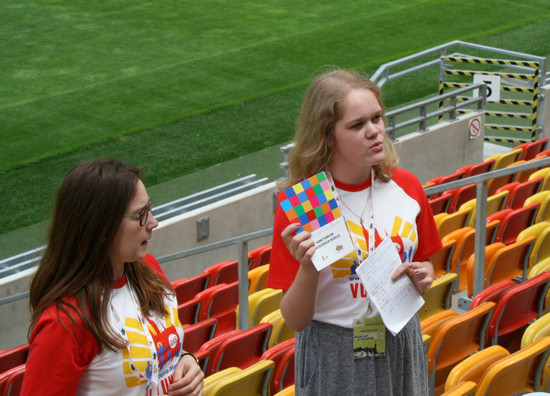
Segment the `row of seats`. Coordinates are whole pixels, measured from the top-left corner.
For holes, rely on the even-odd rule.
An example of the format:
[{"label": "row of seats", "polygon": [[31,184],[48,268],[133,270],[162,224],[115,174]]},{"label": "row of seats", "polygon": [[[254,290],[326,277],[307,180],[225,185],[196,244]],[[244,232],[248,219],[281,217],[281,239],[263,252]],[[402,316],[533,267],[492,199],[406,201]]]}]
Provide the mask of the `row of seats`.
[{"label": "row of seats", "polygon": [[[474,297],[472,289],[475,264],[474,248],[476,232],[474,228],[476,201],[476,185],[468,186],[429,198],[444,248],[432,258],[435,270],[434,283],[424,295],[425,304],[419,311],[430,375],[430,395],[507,394],[536,390],[533,380],[547,392],[550,374],[548,370],[535,378],[545,365],[550,351],[550,341],[541,339],[541,334],[550,335],[550,317],[545,317],[544,326],[539,321],[548,309],[548,290],[550,283],[550,257],[548,210],[550,169],[544,168],[513,175],[509,180],[498,180],[489,191],[486,225],[484,290]],[[548,138],[534,143],[519,146],[510,153],[493,157],[484,162],[459,169],[455,174],[434,179],[425,186],[451,181],[550,155],[545,149]],[[463,291],[473,299],[469,310],[462,314],[451,309],[452,295]],[[534,331],[527,332],[528,325],[537,329],[538,336],[525,341]]]},{"label": "row of seats", "polygon": [[29,350],[29,344],[25,344],[20,346],[6,350],[0,351],[0,396],[15,396],[19,394],[22,385],[25,368],[25,363],[27,359]]},{"label": "row of seats", "polygon": [[[530,348],[532,344],[544,337],[550,335],[550,314],[540,316],[544,298],[548,288],[550,274],[546,273],[532,280],[519,284],[507,281],[477,296],[469,312],[459,315],[453,311],[445,311],[421,323],[424,331],[429,334],[435,326],[437,329],[430,338],[427,353],[432,383],[437,395],[444,390],[449,391],[463,382],[475,382],[474,387],[463,393],[456,390],[449,394],[484,394],[490,384],[493,394],[511,394],[515,392],[525,392],[537,389],[548,390],[550,374],[547,359],[550,349],[549,343]],[[493,350],[504,352],[498,359],[494,356],[490,360],[486,360]],[[499,360],[498,368],[489,366]],[[511,371],[516,376],[509,376]],[[478,384],[482,387],[476,390]]]},{"label": "row of seats", "polygon": [[294,373],[294,347],[295,333],[286,325],[279,308],[283,291],[266,288],[271,246],[265,245],[251,251],[249,255],[248,324],[249,328],[245,330],[238,329],[239,316],[238,295],[238,260],[225,261],[212,265],[195,277],[182,279],[172,282],[178,299],[179,316],[184,328],[185,335],[183,348],[197,356],[205,374],[204,395],[243,394],[274,395],[283,392],[293,395]]}]

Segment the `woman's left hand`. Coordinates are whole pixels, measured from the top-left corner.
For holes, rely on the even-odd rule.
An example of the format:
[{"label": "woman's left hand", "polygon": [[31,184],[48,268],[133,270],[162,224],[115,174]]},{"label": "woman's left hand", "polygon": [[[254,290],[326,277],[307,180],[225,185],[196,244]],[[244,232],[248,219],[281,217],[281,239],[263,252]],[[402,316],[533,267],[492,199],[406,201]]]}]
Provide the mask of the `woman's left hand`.
[{"label": "woman's left hand", "polygon": [[394,281],[402,275],[406,273],[412,281],[418,292],[422,295],[431,285],[433,281],[434,271],[433,266],[430,261],[426,261],[422,262],[409,262],[403,263],[399,266],[397,268],[392,275],[392,281]]},{"label": "woman's left hand", "polygon": [[169,395],[194,395],[192,396],[202,395],[203,389],[204,374],[200,367],[192,356],[186,354],[179,362],[174,372],[174,376],[172,384],[170,386]]}]

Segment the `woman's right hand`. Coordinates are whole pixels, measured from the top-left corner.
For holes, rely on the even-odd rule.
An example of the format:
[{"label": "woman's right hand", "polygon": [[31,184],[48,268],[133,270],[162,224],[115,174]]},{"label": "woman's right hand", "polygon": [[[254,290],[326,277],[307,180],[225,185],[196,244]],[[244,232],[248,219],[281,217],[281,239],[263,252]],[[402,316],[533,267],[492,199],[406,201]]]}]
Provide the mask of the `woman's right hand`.
[{"label": "woman's right hand", "polygon": [[311,238],[311,234],[305,230],[295,235],[296,230],[300,227],[300,223],[292,223],[282,231],[281,236],[292,257],[298,261],[304,269],[317,271],[312,262],[311,259],[315,251],[315,246],[314,242]]}]

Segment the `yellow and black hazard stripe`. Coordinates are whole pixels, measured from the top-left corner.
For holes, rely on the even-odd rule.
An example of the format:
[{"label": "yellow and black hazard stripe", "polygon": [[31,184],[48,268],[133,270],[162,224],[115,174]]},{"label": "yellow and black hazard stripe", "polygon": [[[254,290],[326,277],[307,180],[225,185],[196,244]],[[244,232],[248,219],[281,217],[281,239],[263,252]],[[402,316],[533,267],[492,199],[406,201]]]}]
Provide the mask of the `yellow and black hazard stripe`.
[{"label": "yellow and black hazard stripe", "polygon": [[463,76],[485,75],[492,76],[499,76],[503,78],[513,78],[523,80],[533,80],[538,79],[538,76],[526,74],[516,74],[496,72],[477,71],[473,71],[453,69],[447,69],[442,72],[446,75]]},{"label": "yellow and black hazard stripe", "polygon": [[494,136],[485,136],[484,140],[492,142],[501,142],[519,144],[527,142],[531,142],[533,140],[521,138],[514,139],[502,138]]},{"label": "yellow and black hazard stripe", "polygon": [[491,59],[472,57],[457,57],[445,56],[441,58],[446,61],[453,62],[469,63],[478,64],[486,64],[506,66],[517,66],[530,67],[538,69],[540,67],[538,62],[527,61],[515,60]]}]

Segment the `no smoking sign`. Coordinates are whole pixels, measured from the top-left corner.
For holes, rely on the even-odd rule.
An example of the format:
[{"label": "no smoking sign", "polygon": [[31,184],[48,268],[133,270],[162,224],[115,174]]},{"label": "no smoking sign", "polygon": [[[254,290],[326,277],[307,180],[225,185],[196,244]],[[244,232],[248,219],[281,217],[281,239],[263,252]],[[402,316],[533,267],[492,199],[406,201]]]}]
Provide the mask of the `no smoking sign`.
[{"label": "no smoking sign", "polygon": [[469,127],[469,131],[470,139],[474,139],[480,135],[481,127],[481,123],[479,118],[475,118],[470,121]]}]

